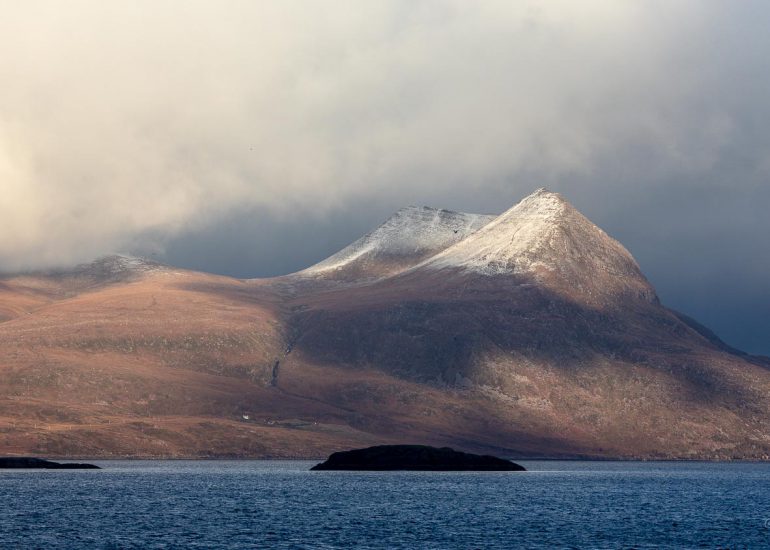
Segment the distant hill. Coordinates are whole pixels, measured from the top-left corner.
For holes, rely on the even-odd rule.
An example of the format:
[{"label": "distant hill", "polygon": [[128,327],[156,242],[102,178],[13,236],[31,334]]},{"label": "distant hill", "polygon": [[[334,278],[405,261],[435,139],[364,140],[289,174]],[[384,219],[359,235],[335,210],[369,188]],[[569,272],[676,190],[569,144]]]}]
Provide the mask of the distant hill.
[{"label": "distant hill", "polygon": [[336,450],[379,444],[419,443],[520,457],[729,458],[767,459],[770,454],[770,361],[732,349],[696,321],[664,307],[629,252],[558,195],[541,188],[498,217],[413,207],[401,210],[375,230],[324,261],[298,273],[270,279],[243,280],[189,271],[121,255],[63,271],[0,277],[0,454],[96,457],[124,456],[165,457],[320,457]]}]

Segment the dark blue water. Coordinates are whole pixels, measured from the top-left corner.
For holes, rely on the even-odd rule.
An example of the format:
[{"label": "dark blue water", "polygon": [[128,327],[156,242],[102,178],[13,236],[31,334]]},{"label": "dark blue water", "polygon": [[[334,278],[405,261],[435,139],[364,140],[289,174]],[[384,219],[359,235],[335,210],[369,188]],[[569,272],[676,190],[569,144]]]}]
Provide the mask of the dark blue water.
[{"label": "dark blue water", "polygon": [[380,473],[308,472],[311,462],[253,461],[199,462],[158,461],[100,462],[104,471],[0,471],[0,548],[410,548],[756,548],[770,548],[770,464],[567,462],[521,462],[531,470],[525,473]]}]

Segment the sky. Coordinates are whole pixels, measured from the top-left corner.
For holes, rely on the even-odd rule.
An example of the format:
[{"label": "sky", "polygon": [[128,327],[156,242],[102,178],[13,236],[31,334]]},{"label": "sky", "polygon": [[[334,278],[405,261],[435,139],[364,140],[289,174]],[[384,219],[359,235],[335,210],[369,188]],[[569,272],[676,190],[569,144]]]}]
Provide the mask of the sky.
[{"label": "sky", "polygon": [[618,1],[376,0],[294,1],[0,1],[0,272],[76,264],[112,252],[137,252],[180,266],[243,277],[269,276],[294,271],[322,259],[380,223],[399,207],[412,204],[486,213],[502,212],[541,185],[560,193],[632,252],[666,304],[697,318],[735,347],[770,355],[770,49],[770,3],[762,1]]}]

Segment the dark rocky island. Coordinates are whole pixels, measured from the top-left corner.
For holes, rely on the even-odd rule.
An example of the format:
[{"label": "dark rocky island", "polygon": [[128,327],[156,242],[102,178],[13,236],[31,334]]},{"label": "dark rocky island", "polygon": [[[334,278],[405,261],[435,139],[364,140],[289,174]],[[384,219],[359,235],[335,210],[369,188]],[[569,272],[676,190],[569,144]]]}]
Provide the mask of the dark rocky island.
[{"label": "dark rocky island", "polygon": [[419,471],[525,471],[525,468],[511,461],[492,456],[459,452],[447,447],[440,448],[418,445],[386,445],[333,453],[326,461],[311,468],[311,470],[340,470],[373,471],[408,470]]},{"label": "dark rocky island", "polygon": [[98,466],[84,463],[58,463],[38,458],[28,457],[0,457],[0,469],[90,469],[101,469]]}]

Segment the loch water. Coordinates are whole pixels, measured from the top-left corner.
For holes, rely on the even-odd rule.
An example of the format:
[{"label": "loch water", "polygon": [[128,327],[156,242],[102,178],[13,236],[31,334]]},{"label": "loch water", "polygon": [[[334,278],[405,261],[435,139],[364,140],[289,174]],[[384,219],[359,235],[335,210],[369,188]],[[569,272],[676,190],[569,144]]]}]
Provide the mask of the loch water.
[{"label": "loch water", "polygon": [[96,461],[104,469],[89,471],[0,471],[0,548],[281,548],[314,549],[347,548],[429,549],[514,548],[770,548],[770,463],[531,461],[519,461],[530,471],[521,473],[379,472],[309,472],[314,462],[298,461]]}]

